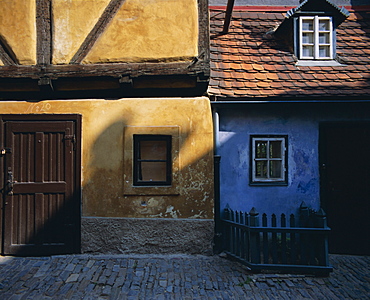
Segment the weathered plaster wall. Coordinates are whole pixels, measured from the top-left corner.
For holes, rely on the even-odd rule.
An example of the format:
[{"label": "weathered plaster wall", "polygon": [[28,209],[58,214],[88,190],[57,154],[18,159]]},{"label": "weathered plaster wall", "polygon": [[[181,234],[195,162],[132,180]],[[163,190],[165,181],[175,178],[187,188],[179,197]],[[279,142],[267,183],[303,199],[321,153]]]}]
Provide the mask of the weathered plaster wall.
[{"label": "weathered plaster wall", "polygon": [[[157,99],[150,99],[89,100],[42,101],[33,103],[24,101],[15,102],[11,101],[0,102],[0,111],[4,114],[51,113],[57,114],[76,113],[82,115],[82,210],[83,216],[105,217],[176,218],[213,219],[213,136],[210,106],[208,98],[175,98]],[[131,195],[125,195],[124,184],[124,129],[126,125],[141,127],[179,126],[179,152],[178,157],[179,181],[177,194],[158,194],[149,196]]]},{"label": "weathered plaster wall", "polygon": [[35,0],[2,0],[0,3],[0,39],[4,41],[7,46],[8,50],[13,52],[20,65],[32,65],[36,64],[36,15]]},{"label": "weathered plaster wall", "polygon": [[96,0],[92,1],[80,0],[53,0],[52,10],[53,16],[53,24],[52,28],[53,32],[53,47],[52,64],[68,64],[72,58],[95,25],[99,19],[110,0]]},{"label": "weathered plaster wall", "polygon": [[[126,0],[115,15],[83,61],[85,63],[130,62],[155,61],[171,61],[190,60],[198,54],[198,9],[196,0]],[[102,13],[110,1],[106,0],[89,1],[81,0],[54,0],[53,5],[53,64],[68,64],[92,29],[98,21]]]},{"label": "weathered plaster wall", "polygon": [[91,51],[83,62],[88,63],[100,62],[141,61],[176,60],[188,60],[197,56],[198,32],[198,21],[197,0],[174,0],[170,1],[156,0],[145,1],[139,0],[127,0],[117,14],[107,29],[97,42]]},{"label": "weathered plaster wall", "polygon": [[[80,0],[52,0],[51,24],[52,32],[52,64],[68,64],[91,34],[94,27],[103,29],[97,41],[91,40],[93,47],[82,62],[87,64],[94,63],[160,61],[184,61],[191,60],[198,55],[198,7],[197,0],[130,0],[122,1],[122,5],[117,12],[111,12],[112,19],[104,27],[98,22],[111,0],[96,0],[92,1]],[[13,52],[17,62],[22,65],[36,65],[36,48],[37,44],[36,21],[36,0],[0,0],[0,39],[4,41],[8,51]]]},{"label": "weathered plaster wall", "polygon": [[[295,104],[278,106],[261,104],[260,106],[249,106],[245,109],[230,110],[220,110],[220,145],[219,153],[221,157],[221,210],[228,204],[232,209],[247,211],[254,207],[261,213],[273,214],[296,213],[302,201],[315,210],[320,207],[319,156],[319,122],[331,121],[370,120],[368,111],[358,109],[351,111],[351,108],[333,104],[332,106],[328,105],[312,104],[312,106]],[[288,186],[250,186],[250,137],[254,134],[275,134],[288,135]]]}]

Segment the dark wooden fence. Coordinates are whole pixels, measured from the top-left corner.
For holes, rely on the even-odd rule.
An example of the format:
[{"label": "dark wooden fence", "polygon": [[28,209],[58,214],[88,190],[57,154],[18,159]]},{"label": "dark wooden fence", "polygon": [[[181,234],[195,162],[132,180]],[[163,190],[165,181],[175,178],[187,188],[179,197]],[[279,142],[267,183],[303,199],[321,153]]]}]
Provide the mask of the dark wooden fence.
[{"label": "dark wooden fence", "polygon": [[292,214],[288,217],[283,214],[278,218],[274,213],[269,219],[266,214],[262,214],[260,221],[260,215],[253,207],[250,213],[234,211],[228,207],[224,210],[221,222],[223,229],[223,250],[230,256],[247,265],[252,271],[273,270],[288,272],[313,273],[319,276],[327,276],[333,270],[329,264],[328,251],[328,235],[330,230],[327,226],[326,220],[326,216],[323,210],[315,211],[311,210],[303,202],[300,207],[298,217]]}]

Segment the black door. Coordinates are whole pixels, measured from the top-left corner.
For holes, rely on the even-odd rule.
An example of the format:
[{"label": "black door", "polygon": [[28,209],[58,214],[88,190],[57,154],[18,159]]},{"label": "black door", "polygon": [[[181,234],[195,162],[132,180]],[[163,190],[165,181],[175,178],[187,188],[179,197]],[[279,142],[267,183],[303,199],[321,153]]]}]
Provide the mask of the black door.
[{"label": "black door", "polygon": [[323,124],[320,131],[321,185],[322,204],[327,213],[328,223],[332,230],[329,242],[329,250],[331,253],[368,255],[370,251],[370,133],[370,123],[338,123],[336,124]]},{"label": "black door", "polygon": [[4,144],[2,157],[4,170],[3,191],[3,255],[42,255],[75,253],[79,251],[80,221],[80,215],[77,176],[76,172],[78,137],[77,120],[46,120],[38,119],[34,116],[29,120],[25,117],[15,120],[7,119],[3,120],[3,128]]}]

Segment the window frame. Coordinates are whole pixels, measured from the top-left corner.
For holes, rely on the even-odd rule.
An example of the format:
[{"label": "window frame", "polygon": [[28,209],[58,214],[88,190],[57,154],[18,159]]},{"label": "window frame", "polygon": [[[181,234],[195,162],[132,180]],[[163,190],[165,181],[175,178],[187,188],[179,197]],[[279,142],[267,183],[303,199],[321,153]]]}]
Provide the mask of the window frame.
[{"label": "window frame", "polygon": [[[181,131],[180,126],[176,125],[153,126],[131,125],[124,126],[123,139],[123,149],[124,147],[123,155],[123,190],[122,192],[124,196],[146,196],[150,195],[175,196],[180,195],[180,189],[182,182],[182,176],[180,160],[180,135]],[[133,183],[133,157],[134,141],[133,137],[135,134],[140,135],[170,135],[172,139],[171,149],[172,171],[171,185],[149,186],[135,186]]]},{"label": "window frame", "polygon": [[[299,50],[298,57],[302,60],[313,60],[317,61],[334,60],[334,52],[335,46],[334,40],[335,32],[334,33],[333,17],[329,16],[309,15],[311,16],[299,16],[298,20],[299,20],[298,32]],[[313,20],[313,30],[303,30],[303,22],[306,20]],[[303,56],[303,50],[305,46],[313,46],[313,56]],[[303,38],[304,33],[313,33],[313,43],[304,43]],[[329,30],[320,30],[319,25],[322,20],[329,21]],[[320,33],[329,34],[329,43],[320,43]],[[320,47],[328,47],[329,51],[329,56],[320,57]]]},{"label": "window frame", "polygon": [[[288,135],[250,135],[250,156],[251,160],[250,175],[250,185],[288,185]],[[273,141],[281,141],[281,156],[278,158],[267,157],[265,158],[256,158],[256,151],[255,142],[260,141],[267,142],[267,150],[269,147],[269,143]],[[279,178],[273,178],[269,177],[269,161],[281,161],[281,173]],[[267,161],[267,177],[256,177],[257,161]]]},{"label": "window frame", "polygon": [[[171,155],[172,151],[172,135],[165,135],[143,134],[134,134],[133,137],[133,186],[170,186],[172,182],[172,159]],[[142,162],[166,162],[166,180],[162,181],[145,181],[139,179],[140,175],[140,167]],[[166,141],[166,159],[140,159],[140,141]]]}]

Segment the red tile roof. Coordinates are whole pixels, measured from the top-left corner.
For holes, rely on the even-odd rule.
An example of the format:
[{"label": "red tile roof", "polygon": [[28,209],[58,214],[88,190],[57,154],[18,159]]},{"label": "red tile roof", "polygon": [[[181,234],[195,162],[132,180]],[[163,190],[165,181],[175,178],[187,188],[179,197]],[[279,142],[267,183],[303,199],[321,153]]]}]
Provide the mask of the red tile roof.
[{"label": "red tile roof", "polygon": [[258,97],[293,98],[301,98],[326,97],[338,99],[357,97],[370,98],[370,12],[362,12],[352,13],[337,29],[337,45],[336,50],[342,66],[296,66],[297,59],[288,47],[275,38],[273,34],[267,34],[284,20],[285,12],[251,12],[243,10],[234,11],[228,34],[221,35],[225,13],[221,10],[211,9],[211,77],[208,92],[211,96],[216,96],[218,100],[239,100]]}]

